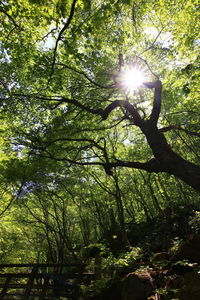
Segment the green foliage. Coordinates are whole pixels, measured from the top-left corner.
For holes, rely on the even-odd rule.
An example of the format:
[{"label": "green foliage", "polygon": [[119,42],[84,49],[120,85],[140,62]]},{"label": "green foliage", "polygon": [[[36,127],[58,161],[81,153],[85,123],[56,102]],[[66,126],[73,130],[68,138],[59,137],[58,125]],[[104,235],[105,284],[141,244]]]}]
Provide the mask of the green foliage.
[{"label": "green foliage", "polygon": [[[175,207],[191,204],[197,210],[196,214],[190,216],[190,225],[194,231],[198,232],[199,220],[198,205],[199,195],[194,191],[179,181],[166,174],[149,174],[133,169],[113,169],[113,175],[108,176],[98,163],[115,160],[136,161],[142,162],[151,158],[152,152],[140,132],[128,119],[124,107],[117,108],[103,123],[100,116],[91,113],[84,108],[102,110],[115,100],[128,99],[137,109],[140,114],[148,116],[152,103],[152,94],[144,91],[137,91],[131,96],[121,89],[104,88],[113,84],[113,76],[118,70],[118,55],[123,53],[125,64],[134,63],[138,55],[144,60],[140,63],[149,81],[154,78],[144,61],[148,61],[151,70],[163,80],[163,100],[159,128],[175,125],[186,131],[173,130],[165,133],[168,141],[172,148],[185,158],[197,164],[199,163],[199,140],[197,135],[188,135],[187,131],[199,133],[199,97],[198,90],[199,68],[199,41],[197,1],[149,1],[143,0],[105,1],[101,0],[85,1],[80,0],[76,1],[73,17],[67,26],[73,1],[59,0],[11,0],[2,2],[1,6],[0,69],[0,154],[1,204],[0,208],[1,224],[1,262],[11,262],[29,260],[52,261],[81,260],[84,247],[101,243],[101,255],[109,255],[104,260],[104,267],[113,265],[121,267],[127,266],[138,257],[134,250],[116,259],[108,247],[118,247],[125,242],[127,233],[132,243],[142,240],[147,227],[143,222],[155,222],[154,226],[149,228],[145,243],[147,248],[155,247],[164,230],[167,235],[165,209],[170,206]],[[136,223],[140,223],[138,233],[133,230]],[[180,229],[181,220],[176,219],[174,223]],[[89,166],[90,162],[97,162],[96,166]],[[78,101],[79,105],[73,105],[73,101]],[[17,197],[17,193],[22,185],[21,192]],[[107,283],[96,283],[102,286]],[[172,218],[177,217],[180,210]],[[133,226],[129,232],[131,222]]]},{"label": "green foliage", "polygon": [[111,284],[110,279],[109,279],[105,277],[103,279],[96,281],[95,281],[91,284],[87,286],[85,285],[81,285],[81,294],[86,298],[95,297],[93,296],[97,295],[103,290],[107,289],[110,285]]},{"label": "green foliage", "polygon": [[141,257],[141,249],[136,247],[134,248],[130,251],[131,252],[125,253],[121,256],[123,257],[118,258],[114,264],[114,265],[116,268],[120,268],[124,266],[128,266],[135,262],[135,261]]},{"label": "green foliage", "polygon": [[199,211],[195,211],[195,213],[190,219],[189,224],[194,232],[198,234],[200,229],[200,213]]}]

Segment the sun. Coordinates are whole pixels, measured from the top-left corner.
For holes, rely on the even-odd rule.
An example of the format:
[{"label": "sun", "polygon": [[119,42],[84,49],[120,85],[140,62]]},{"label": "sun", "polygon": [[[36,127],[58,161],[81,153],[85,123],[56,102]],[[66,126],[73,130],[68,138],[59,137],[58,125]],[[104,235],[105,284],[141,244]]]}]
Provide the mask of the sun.
[{"label": "sun", "polygon": [[126,70],[125,70],[122,75],[122,84],[124,88],[125,89],[130,92],[131,91],[133,91],[139,88],[142,84],[143,81],[144,83],[145,76],[144,78],[144,74],[141,69],[135,68],[130,68]]}]

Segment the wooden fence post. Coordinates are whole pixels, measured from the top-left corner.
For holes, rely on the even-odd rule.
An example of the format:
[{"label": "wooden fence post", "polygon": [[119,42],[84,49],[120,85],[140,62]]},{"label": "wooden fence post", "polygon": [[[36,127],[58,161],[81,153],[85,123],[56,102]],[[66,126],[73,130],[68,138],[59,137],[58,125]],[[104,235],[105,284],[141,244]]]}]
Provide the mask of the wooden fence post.
[{"label": "wooden fence post", "polygon": [[10,276],[8,277],[7,277],[3,288],[0,294],[0,299],[4,299],[4,297],[6,294],[7,290],[9,286],[9,284],[11,280],[11,276]]},{"label": "wooden fence post", "polygon": [[38,266],[33,266],[32,271],[29,278],[26,289],[24,295],[24,300],[28,300],[28,299],[30,295],[31,289],[34,282],[35,276],[37,274],[38,270]]}]

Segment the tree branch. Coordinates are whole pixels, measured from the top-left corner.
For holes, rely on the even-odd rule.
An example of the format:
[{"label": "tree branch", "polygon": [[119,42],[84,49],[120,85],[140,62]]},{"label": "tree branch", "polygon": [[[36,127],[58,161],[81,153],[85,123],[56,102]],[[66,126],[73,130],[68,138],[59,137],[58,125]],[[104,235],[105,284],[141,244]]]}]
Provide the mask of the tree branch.
[{"label": "tree branch", "polygon": [[50,82],[54,72],[54,68],[56,59],[56,55],[59,42],[61,40],[62,36],[62,35],[64,32],[69,26],[73,18],[75,10],[75,7],[77,0],[73,0],[73,4],[72,2],[70,13],[67,21],[61,30],[56,41],[56,42],[53,55],[53,60],[51,70],[50,77],[48,83],[49,85],[49,81]]},{"label": "tree branch", "polygon": [[57,138],[59,139],[55,139],[50,141],[45,144],[45,149],[58,142],[85,142],[90,143],[91,146],[94,146],[100,150],[104,151],[104,147],[100,146],[99,143],[101,139],[97,141],[97,142],[91,139],[83,138]]},{"label": "tree branch", "polygon": [[66,103],[71,104],[75,106],[91,113],[97,115],[102,116],[103,112],[103,109],[96,109],[88,107],[78,101],[77,100],[64,97],[56,98],[45,96],[29,95],[23,94],[19,94],[15,93],[12,95],[19,97],[26,97],[31,98],[31,97],[39,100],[50,101],[55,101],[59,103],[54,106],[54,110],[56,108],[63,103]]},{"label": "tree branch", "polygon": [[65,65],[67,64],[59,63],[55,63],[55,65],[59,66],[63,66],[63,67],[73,71],[78,74],[82,75],[91,83],[100,88],[105,89],[109,89],[113,88],[113,84],[111,85],[105,86],[98,83],[91,79],[85,72],[77,70],[72,67]]},{"label": "tree branch", "polygon": [[112,162],[108,164],[108,167],[112,168],[113,167],[125,167],[138,169],[143,170],[145,170],[149,172],[162,172],[164,171],[160,164],[158,160],[154,158],[153,158],[146,162],[141,162],[125,161],[117,160],[116,162]]},{"label": "tree branch", "polygon": [[153,158],[146,162],[144,162],[122,161],[117,159],[113,162],[87,161],[75,160],[64,157],[56,157],[47,151],[44,152],[47,154],[39,154],[40,157],[48,158],[52,159],[56,161],[65,161],[71,164],[71,165],[88,166],[102,166],[105,170],[108,175],[113,175],[112,170],[112,168],[121,167],[125,167],[143,170],[145,170],[149,172],[157,172],[155,173],[161,172],[165,172],[165,171],[162,167],[157,159]]},{"label": "tree branch", "polygon": [[14,25],[16,27],[21,30],[21,28],[15,21],[12,16],[5,11],[1,6],[0,8],[0,12],[4,13],[11,21]]},{"label": "tree branch", "polygon": [[157,124],[161,109],[161,101],[162,89],[162,85],[161,81],[157,80],[158,81],[150,82],[145,82],[143,83],[143,87],[149,88],[152,89],[154,88],[154,99],[153,106],[151,114],[150,119],[149,119],[151,123],[155,125]]},{"label": "tree branch", "polygon": [[188,129],[185,129],[178,125],[172,125],[170,126],[164,127],[159,129],[160,132],[166,132],[172,130],[177,130],[184,131],[186,134],[198,137],[200,137],[200,133],[192,131],[186,130]]},{"label": "tree branch", "polygon": [[73,104],[75,106],[80,108],[93,114],[102,116],[103,112],[103,110],[101,109],[95,109],[88,107],[84,105],[78,101],[74,99],[70,99],[63,97],[62,99],[62,103],[66,103]]},{"label": "tree branch", "polygon": [[24,183],[22,183],[17,192],[17,194],[12,196],[9,202],[6,206],[0,213],[0,217],[8,210],[14,201],[14,200],[18,200],[18,199],[20,196],[23,189],[23,187]]},{"label": "tree branch", "polygon": [[150,46],[141,52],[138,56],[140,56],[144,54],[146,52],[152,49],[158,39],[165,27],[164,25],[158,33],[154,40],[150,45]]},{"label": "tree branch", "polygon": [[101,113],[102,117],[102,120],[106,120],[108,116],[115,108],[120,107],[124,107],[131,115],[133,117],[134,125],[141,127],[143,123],[144,122],[142,118],[141,118],[139,114],[132,104],[131,105],[128,101],[120,100],[115,100],[115,101],[108,105]]},{"label": "tree branch", "polygon": [[147,67],[153,76],[158,80],[159,80],[159,78],[157,74],[153,72],[153,71],[149,64],[146,60],[139,56],[135,56],[138,57],[136,58],[142,61]]}]

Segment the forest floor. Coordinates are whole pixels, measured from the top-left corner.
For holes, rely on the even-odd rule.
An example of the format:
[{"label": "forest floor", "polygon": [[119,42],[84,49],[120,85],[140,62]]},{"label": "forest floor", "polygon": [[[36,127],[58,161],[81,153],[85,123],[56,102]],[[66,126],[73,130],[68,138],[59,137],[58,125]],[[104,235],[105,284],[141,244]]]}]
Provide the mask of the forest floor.
[{"label": "forest floor", "polygon": [[99,277],[88,286],[84,287],[84,295],[82,299],[99,300],[183,300],[200,300],[200,212],[191,207],[179,207],[175,209],[168,211],[149,222],[135,223],[129,224],[128,233],[129,242],[135,246],[124,252],[116,249],[112,249],[115,253],[115,263],[109,265],[109,258],[102,258],[103,263],[103,267],[97,268]]}]

